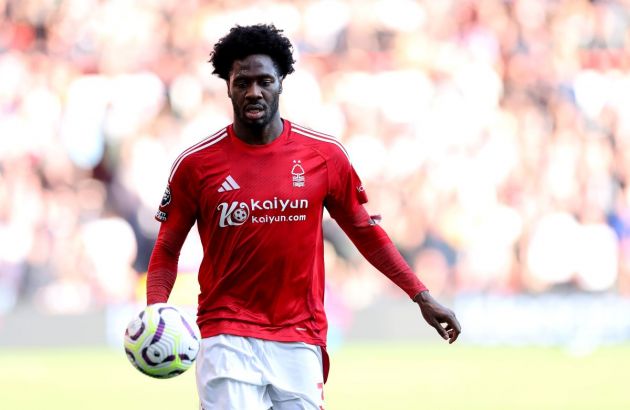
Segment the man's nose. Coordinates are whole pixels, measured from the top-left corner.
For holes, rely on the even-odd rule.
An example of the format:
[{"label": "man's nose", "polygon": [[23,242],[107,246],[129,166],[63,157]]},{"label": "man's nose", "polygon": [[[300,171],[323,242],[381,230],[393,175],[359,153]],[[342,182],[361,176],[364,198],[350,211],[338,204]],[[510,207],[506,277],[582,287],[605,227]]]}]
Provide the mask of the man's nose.
[{"label": "man's nose", "polygon": [[255,99],[263,98],[262,97],[262,88],[255,82],[254,82],[247,88],[246,98]]}]

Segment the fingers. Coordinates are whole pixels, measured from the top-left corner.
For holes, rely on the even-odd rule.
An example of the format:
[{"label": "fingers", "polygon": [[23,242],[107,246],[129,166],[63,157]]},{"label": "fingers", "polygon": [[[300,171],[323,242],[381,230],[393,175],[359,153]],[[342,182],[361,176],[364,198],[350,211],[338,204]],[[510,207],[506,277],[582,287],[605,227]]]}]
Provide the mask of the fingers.
[{"label": "fingers", "polygon": [[455,342],[461,332],[461,327],[453,312],[449,309],[442,306],[437,303],[431,303],[420,301],[419,304],[422,315],[427,323],[434,328],[442,338],[446,340],[451,344]]},{"label": "fingers", "polygon": [[454,314],[446,319],[446,330],[448,335],[449,345],[455,342],[461,332],[461,327],[459,323]]},{"label": "fingers", "polygon": [[449,337],[449,344],[450,344],[454,343],[457,339],[460,333],[452,329],[448,331]]},{"label": "fingers", "polygon": [[429,324],[436,329],[438,333],[443,339],[448,340],[449,340],[449,335],[446,329],[436,320],[432,320]]}]

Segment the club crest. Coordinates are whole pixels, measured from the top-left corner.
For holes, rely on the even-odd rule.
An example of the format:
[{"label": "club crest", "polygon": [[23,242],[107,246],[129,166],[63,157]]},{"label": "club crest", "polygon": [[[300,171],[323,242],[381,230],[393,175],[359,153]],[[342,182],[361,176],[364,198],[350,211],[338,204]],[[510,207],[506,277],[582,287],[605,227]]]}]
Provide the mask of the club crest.
[{"label": "club crest", "polygon": [[305,172],[301,164],[301,160],[293,160],[293,166],[291,170],[292,180],[294,187],[305,187]]}]

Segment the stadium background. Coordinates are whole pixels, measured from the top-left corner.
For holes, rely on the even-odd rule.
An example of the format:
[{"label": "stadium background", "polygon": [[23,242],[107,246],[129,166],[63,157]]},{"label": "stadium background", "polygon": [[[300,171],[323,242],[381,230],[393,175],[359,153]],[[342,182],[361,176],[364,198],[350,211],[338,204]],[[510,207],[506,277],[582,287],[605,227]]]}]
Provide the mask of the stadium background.
[{"label": "stadium background", "polygon": [[[183,149],[231,121],[231,107],[222,81],[213,77],[207,60],[211,45],[233,25],[273,21],[296,45],[297,70],[285,80],[280,113],[295,122],[335,135],[345,144],[370,196],[369,209],[382,215],[384,227],[433,293],[456,310],[464,331],[457,346],[434,346],[436,337],[404,295],[364,261],[329,219],[325,225],[333,370],[327,392],[328,408],[458,409],[463,408],[630,408],[630,396],[620,375],[630,362],[630,1],[538,0],[201,1],[197,0],[0,0],[0,369],[0,408],[171,408],[175,402],[195,407],[192,373],[172,381],[153,381],[135,373],[119,349],[124,325],[143,302],[143,276],[158,227],[152,217],[163,193],[170,164]],[[201,256],[193,230],[180,260],[180,274],[172,301],[192,307],[196,299],[195,272]],[[87,407],[85,401],[106,396]]]}]

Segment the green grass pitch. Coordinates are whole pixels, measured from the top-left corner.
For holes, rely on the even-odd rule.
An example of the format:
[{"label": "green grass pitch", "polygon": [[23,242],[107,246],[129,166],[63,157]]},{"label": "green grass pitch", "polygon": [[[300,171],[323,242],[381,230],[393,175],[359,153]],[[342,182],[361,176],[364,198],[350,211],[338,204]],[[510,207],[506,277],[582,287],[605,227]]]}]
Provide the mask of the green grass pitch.
[{"label": "green grass pitch", "polygon": [[[630,345],[601,348],[587,355],[574,356],[561,349],[543,348],[484,348],[464,345],[388,344],[348,344],[333,353],[331,373],[325,388],[326,410],[336,410],[479,409],[489,410],[532,409],[630,409]],[[175,379],[159,380],[142,375],[129,364],[122,350],[100,349],[32,350],[0,349],[0,409],[17,410],[62,409],[67,410],[198,409],[193,369]]]}]

